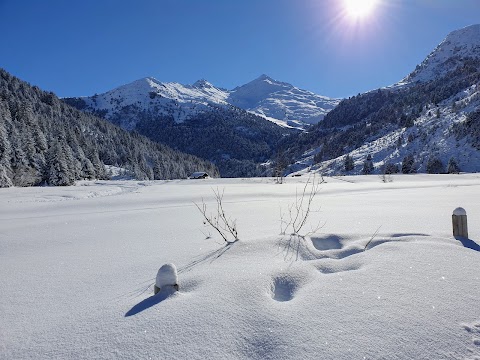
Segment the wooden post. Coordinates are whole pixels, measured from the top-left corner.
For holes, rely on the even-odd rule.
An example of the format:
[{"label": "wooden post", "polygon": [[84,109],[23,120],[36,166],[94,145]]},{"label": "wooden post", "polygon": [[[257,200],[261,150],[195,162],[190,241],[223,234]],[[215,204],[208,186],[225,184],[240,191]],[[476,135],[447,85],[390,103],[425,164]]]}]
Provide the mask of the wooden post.
[{"label": "wooden post", "polygon": [[456,238],[463,238],[468,239],[467,216],[465,209],[464,209],[460,207],[455,209],[452,215],[453,236]]}]

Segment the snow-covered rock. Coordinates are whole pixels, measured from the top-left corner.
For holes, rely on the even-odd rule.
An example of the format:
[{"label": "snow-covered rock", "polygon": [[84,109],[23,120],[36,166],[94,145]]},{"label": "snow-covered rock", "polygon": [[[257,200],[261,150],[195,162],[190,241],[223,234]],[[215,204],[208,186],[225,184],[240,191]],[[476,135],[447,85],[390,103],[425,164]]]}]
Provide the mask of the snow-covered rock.
[{"label": "snow-covered rock", "polygon": [[161,289],[166,286],[174,286],[178,284],[178,282],[177,269],[175,265],[171,263],[167,264],[165,264],[161,266],[157,273],[156,278],[155,285],[160,289]]}]

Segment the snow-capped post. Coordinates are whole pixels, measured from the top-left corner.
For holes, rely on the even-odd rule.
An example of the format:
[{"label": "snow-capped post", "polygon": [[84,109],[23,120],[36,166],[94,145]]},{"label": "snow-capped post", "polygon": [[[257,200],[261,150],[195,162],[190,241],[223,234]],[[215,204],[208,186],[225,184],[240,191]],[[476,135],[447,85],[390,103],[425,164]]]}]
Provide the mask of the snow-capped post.
[{"label": "snow-capped post", "polygon": [[464,208],[458,207],[453,211],[452,218],[453,232],[453,236],[456,238],[463,238],[468,239],[467,216],[466,212]]},{"label": "snow-capped post", "polygon": [[156,280],[154,287],[154,294],[156,294],[166,287],[174,288],[177,292],[179,288],[178,283],[177,270],[175,265],[170,263],[171,264],[166,264],[161,266],[157,273]]}]

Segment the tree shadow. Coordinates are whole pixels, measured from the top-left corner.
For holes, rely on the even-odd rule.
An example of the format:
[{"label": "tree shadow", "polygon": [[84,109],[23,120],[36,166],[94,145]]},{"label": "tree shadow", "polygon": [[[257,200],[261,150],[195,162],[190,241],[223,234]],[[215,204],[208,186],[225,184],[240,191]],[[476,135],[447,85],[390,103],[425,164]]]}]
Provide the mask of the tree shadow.
[{"label": "tree shadow", "polygon": [[430,235],[422,233],[396,233],[398,234],[393,234],[389,236],[392,238],[397,238],[406,237],[415,236],[422,237],[426,237],[430,236]]},{"label": "tree shadow", "polygon": [[480,245],[475,242],[472,240],[467,238],[461,237],[456,236],[455,238],[462,243],[463,246],[472,250],[480,252]]},{"label": "tree shadow", "polygon": [[173,295],[177,290],[172,287],[166,287],[155,295],[149,297],[143,300],[139,303],[132,307],[125,315],[125,317],[129,317],[137,314],[143,311],[160,303],[168,298]]},{"label": "tree shadow", "polygon": [[201,255],[192,260],[191,262],[180,268],[179,268],[178,272],[179,274],[187,272],[193,268],[203,263],[208,262],[212,262],[219,258],[233,246],[237,242],[236,241],[232,242],[229,242],[220,248],[216,250],[211,251]]}]

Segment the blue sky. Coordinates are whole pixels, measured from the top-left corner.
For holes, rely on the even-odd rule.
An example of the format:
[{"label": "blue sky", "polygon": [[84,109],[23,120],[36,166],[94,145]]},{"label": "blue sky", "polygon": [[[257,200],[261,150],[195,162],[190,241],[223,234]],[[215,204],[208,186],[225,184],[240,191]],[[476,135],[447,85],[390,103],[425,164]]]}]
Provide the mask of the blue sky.
[{"label": "blue sky", "polygon": [[0,0],[0,66],[21,79],[62,96],[78,96],[99,93],[146,76],[152,76],[162,81],[175,81],[185,84],[204,78],[218,86],[230,89],[254,79],[264,73],[274,78],[326,96],[345,97],[394,83],[412,71],[450,31],[480,22],[480,0],[381,0],[369,18],[356,20],[344,15],[343,0],[83,0]]}]

